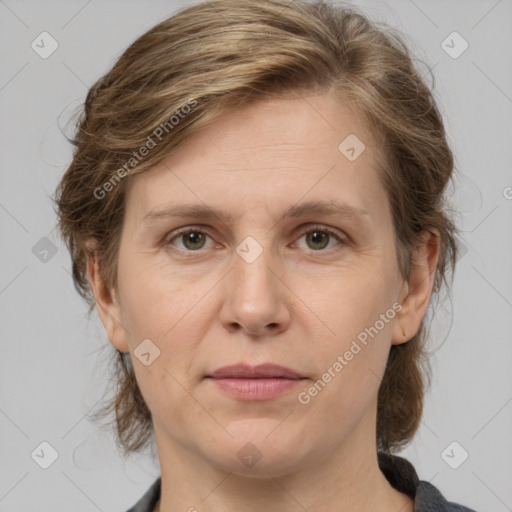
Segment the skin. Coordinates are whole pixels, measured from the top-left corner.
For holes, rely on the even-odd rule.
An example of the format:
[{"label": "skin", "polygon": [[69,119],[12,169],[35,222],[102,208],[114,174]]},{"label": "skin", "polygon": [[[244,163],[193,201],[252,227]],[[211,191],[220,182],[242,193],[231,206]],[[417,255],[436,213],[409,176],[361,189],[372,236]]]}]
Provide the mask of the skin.
[{"label": "skin", "polygon": [[[400,275],[394,246],[392,218],[387,196],[377,176],[377,146],[363,122],[331,93],[291,99],[268,99],[229,112],[192,137],[179,150],[150,171],[130,178],[118,265],[118,288],[109,290],[102,284],[97,259],[88,261],[89,278],[108,337],[115,347],[131,354],[137,380],[152,415],[162,475],[161,500],[156,510],[244,511],[393,511],[412,512],[412,500],[392,487],[378,468],[375,431],[378,389],[391,345],[406,342],[417,332],[430,300],[439,251],[438,234],[425,232],[408,282]],[[292,390],[266,401],[246,402],[227,396],[204,376],[217,368],[242,362],[254,365],[270,361],[293,369],[305,378]],[[373,324],[397,302],[403,309],[305,406],[298,401],[298,393],[311,387],[349,347],[358,334]],[[311,213],[295,218],[283,218],[284,212],[293,205],[326,200],[342,201],[367,211],[363,222],[333,214]],[[147,225],[142,219],[148,212],[186,203],[222,210],[234,216],[230,223],[197,217],[164,218]],[[194,251],[181,236],[173,238],[177,228],[201,225],[207,232],[203,247]],[[340,153],[337,146],[351,133],[365,143],[366,149],[353,163]],[[151,339],[161,354],[147,367],[132,353],[143,339]],[[250,264],[236,253],[237,246],[249,235],[257,241],[263,252]],[[250,442],[262,456],[251,468],[243,464],[236,453]],[[342,241],[323,235],[311,241],[312,226],[336,230]]]}]

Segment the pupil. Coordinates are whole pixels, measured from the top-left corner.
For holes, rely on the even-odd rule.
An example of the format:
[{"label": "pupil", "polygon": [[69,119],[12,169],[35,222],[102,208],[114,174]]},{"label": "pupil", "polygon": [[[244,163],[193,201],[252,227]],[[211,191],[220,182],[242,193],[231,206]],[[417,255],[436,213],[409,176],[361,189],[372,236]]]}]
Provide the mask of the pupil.
[{"label": "pupil", "polygon": [[318,244],[320,244],[320,247],[314,247],[312,248],[316,250],[321,249],[327,246],[328,242],[328,236],[326,233],[314,231],[310,234],[309,238],[313,245]]},{"label": "pupil", "polygon": [[189,235],[185,235],[185,246],[190,249],[196,249],[201,248],[204,243],[204,237],[202,233],[196,232],[191,232],[187,234]]}]

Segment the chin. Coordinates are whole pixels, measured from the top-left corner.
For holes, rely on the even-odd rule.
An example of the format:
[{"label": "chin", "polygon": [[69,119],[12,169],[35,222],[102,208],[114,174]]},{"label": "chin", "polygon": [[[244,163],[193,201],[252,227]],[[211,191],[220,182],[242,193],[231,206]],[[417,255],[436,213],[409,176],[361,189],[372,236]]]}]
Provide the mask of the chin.
[{"label": "chin", "polygon": [[254,444],[248,442],[239,449],[231,451],[229,454],[225,453],[219,454],[212,461],[213,464],[224,471],[246,478],[262,479],[268,479],[274,477],[281,477],[295,473],[306,463],[294,452],[288,453],[265,449],[261,450]]},{"label": "chin", "polygon": [[241,420],[229,425],[226,429],[233,437],[224,436],[224,443],[215,444],[214,453],[209,454],[213,463],[223,470],[243,476],[248,476],[256,478],[268,478],[272,475],[276,477],[294,472],[300,466],[305,463],[306,441],[304,437],[304,432],[294,432],[290,425],[286,425],[273,419],[264,418],[260,419]]}]

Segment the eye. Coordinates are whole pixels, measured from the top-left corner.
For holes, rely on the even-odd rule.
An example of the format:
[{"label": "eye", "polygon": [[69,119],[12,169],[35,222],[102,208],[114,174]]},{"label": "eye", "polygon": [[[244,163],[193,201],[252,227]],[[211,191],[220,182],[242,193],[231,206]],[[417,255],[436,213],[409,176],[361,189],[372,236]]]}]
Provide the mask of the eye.
[{"label": "eye", "polygon": [[307,249],[315,251],[321,251],[325,249],[329,249],[338,245],[341,245],[344,241],[343,237],[333,230],[323,227],[315,227],[310,229],[299,238],[301,239],[305,238]]},{"label": "eye", "polygon": [[[212,238],[205,231],[198,227],[187,227],[173,232],[167,236],[163,243],[164,247],[173,246],[185,252],[192,252],[211,247],[214,242]],[[345,244],[346,241],[337,231],[324,227],[317,226],[310,229],[301,235],[299,240],[305,239],[305,246],[297,242],[296,245],[304,249],[315,251],[321,251]]]},{"label": "eye", "polygon": [[184,251],[197,251],[204,248],[207,243],[207,239],[211,239],[207,233],[198,228],[186,228],[172,233],[164,242],[165,246],[173,245]]}]

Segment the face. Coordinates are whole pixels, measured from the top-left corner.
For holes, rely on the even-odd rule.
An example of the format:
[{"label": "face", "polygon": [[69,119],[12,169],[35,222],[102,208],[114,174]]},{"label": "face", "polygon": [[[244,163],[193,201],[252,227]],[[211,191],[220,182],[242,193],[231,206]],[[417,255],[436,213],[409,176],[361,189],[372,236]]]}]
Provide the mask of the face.
[{"label": "face", "polygon": [[[375,443],[376,399],[390,347],[414,336],[427,306],[430,290],[429,280],[412,294],[398,270],[391,213],[385,190],[378,179],[376,144],[361,121],[334,96],[326,94],[306,98],[264,100],[227,114],[191,138],[178,151],[150,171],[130,178],[118,265],[118,287],[98,308],[110,340],[118,349],[130,352],[139,386],[151,412],[159,451],[174,455],[185,451],[191,459],[202,460],[230,472],[282,475],[302,465],[314,463],[348,446],[357,446],[365,439]],[[90,280],[97,286],[93,267]]]}]

